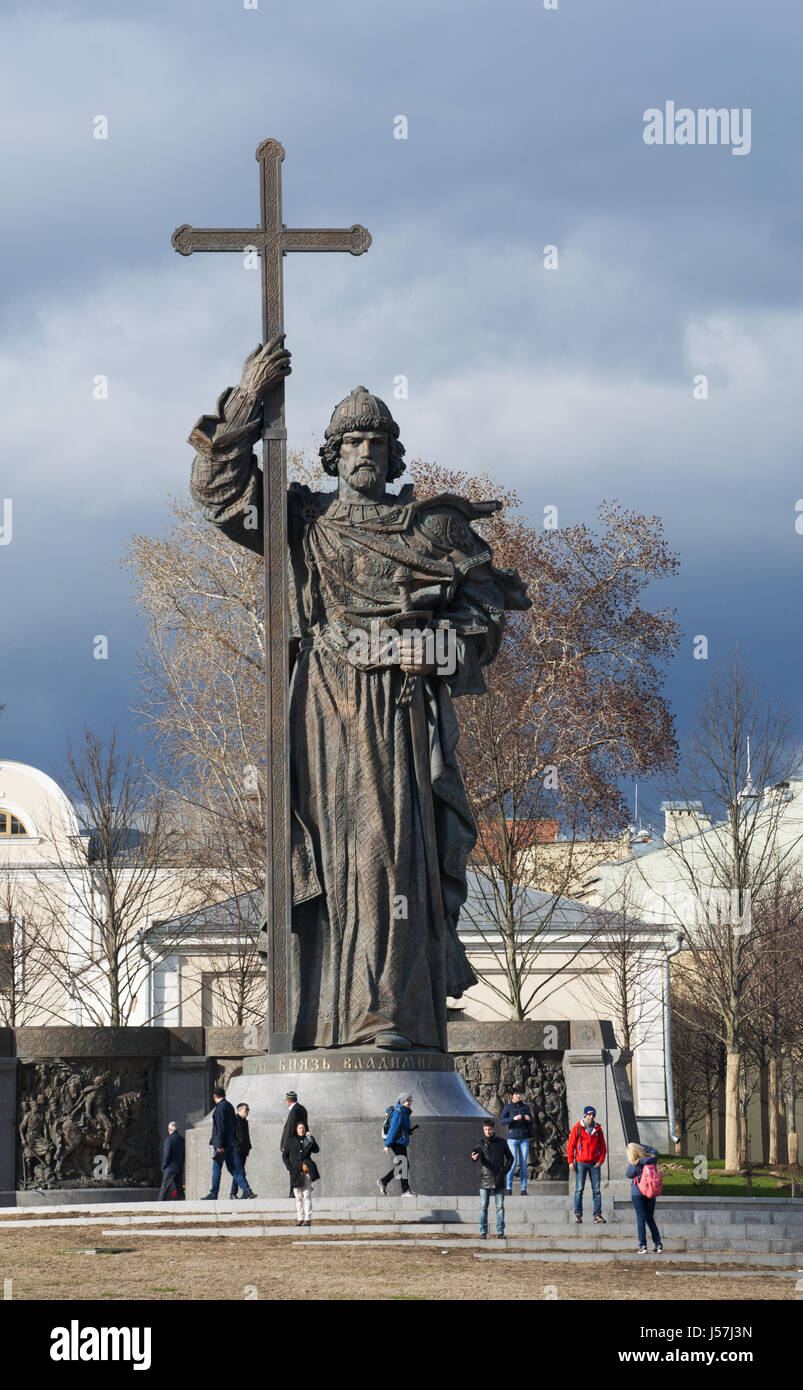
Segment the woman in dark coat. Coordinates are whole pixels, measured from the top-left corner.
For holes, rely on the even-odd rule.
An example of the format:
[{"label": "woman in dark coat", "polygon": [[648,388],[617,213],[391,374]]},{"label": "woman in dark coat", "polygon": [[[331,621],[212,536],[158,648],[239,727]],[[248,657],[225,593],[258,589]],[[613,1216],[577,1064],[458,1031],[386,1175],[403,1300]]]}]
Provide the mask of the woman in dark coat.
[{"label": "woman in dark coat", "polygon": [[320,1178],[319,1171],[311,1155],[319,1152],[319,1147],[313,1136],[307,1133],[306,1124],[299,1122],[294,1133],[290,1138],[284,1158],[290,1174],[290,1183],[296,1202],[298,1219],[297,1226],[311,1226],[311,1209],[312,1183]]}]

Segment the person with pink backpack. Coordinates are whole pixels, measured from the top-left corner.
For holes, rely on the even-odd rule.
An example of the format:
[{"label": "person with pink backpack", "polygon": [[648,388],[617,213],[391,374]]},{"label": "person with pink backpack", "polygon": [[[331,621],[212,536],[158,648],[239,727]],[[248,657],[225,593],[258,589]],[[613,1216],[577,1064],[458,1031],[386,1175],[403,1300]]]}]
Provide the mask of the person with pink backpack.
[{"label": "person with pink backpack", "polygon": [[636,1216],[639,1244],[638,1253],[647,1253],[646,1230],[647,1225],[654,1241],[654,1253],[663,1253],[663,1247],[659,1231],[654,1218],[656,1199],[662,1192],[662,1180],[657,1164],[658,1153],[655,1149],[631,1142],[626,1149],[628,1161],[626,1176],[632,1179],[631,1196]]}]

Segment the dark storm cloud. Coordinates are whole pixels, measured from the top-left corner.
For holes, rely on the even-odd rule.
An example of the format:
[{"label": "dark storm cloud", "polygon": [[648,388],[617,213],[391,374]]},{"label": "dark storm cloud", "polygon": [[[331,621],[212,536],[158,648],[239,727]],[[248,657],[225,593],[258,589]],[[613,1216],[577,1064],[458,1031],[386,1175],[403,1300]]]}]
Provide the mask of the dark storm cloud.
[{"label": "dark storm cloud", "polygon": [[[800,13],[784,4],[718,0],[663,6],[564,0],[550,13],[538,2],[268,5],[248,12],[235,1],[17,7],[5,20],[1,230],[6,268],[0,358],[5,424],[0,495],[14,497],[15,541],[0,550],[4,603],[3,743],[11,755],[41,762],[83,718],[130,727],[137,628],[117,560],[130,530],[163,526],[168,495],[186,488],[189,425],[235,375],[258,335],[257,279],[230,257],[177,258],[168,241],[175,224],[248,225],[256,219],[256,143],[270,133],[285,142],[285,219],[292,225],[368,225],[375,239],[368,257],[289,257],[285,264],[288,329],[296,366],[287,401],[292,443],[306,445],[321,433],[334,401],[361,379],[389,398],[396,374],[409,377],[409,399],[394,403],[410,452],[493,472],[517,486],[534,515],[556,503],[562,521],[590,520],[603,495],[661,515],[685,566],[672,592],[687,633],[709,632],[713,652],[740,643],[769,679],[794,690],[801,672],[787,617],[803,542],[793,529],[801,429],[801,228],[797,126]],[[642,111],[665,103],[752,109],[752,153],[734,158],[728,148],[646,147]],[[701,679],[687,645],[672,674],[672,691],[683,714]],[[87,629],[114,632],[109,663],[86,661]],[[708,374],[710,399],[693,401],[691,379]],[[109,401],[92,399],[95,374],[109,375]],[[109,116],[109,141],[91,138],[95,115]],[[544,270],[543,247],[558,245],[559,270]],[[395,115],[408,116],[409,139],[393,140]]]}]

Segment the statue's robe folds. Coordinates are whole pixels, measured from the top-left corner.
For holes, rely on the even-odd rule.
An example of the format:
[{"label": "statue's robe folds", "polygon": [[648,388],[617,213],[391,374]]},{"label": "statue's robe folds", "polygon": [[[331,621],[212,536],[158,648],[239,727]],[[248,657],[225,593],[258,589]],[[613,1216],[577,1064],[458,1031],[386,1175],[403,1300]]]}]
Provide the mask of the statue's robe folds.
[{"label": "statue's robe folds", "polygon": [[[417,500],[410,485],[380,503],[342,503],[336,494],[292,483],[287,493],[291,626],[295,652],[289,701],[293,904],[293,1046],[303,1048],[366,1044],[381,1032],[399,1032],[419,1047],[446,1048],[446,1002],[477,982],[455,928],[466,894],[466,862],[477,836],[455,755],[459,732],[452,697],[484,692],[482,667],[494,659],[507,610],[530,607],[517,573],[493,567],[490,547],[471,529],[471,521],[492,513],[499,503],[475,504],[451,495]],[[263,553],[262,474],[251,447],[259,432],[259,414],[234,391],[221,395],[216,415],[202,417],[189,439],[197,449],[190,490],[207,518],[235,541]],[[355,632],[423,613],[453,629],[457,663],[453,675],[422,675],[411,703],[399,703],[405,677],[398,665],[376,664],[376,645],[355,643]]]}]

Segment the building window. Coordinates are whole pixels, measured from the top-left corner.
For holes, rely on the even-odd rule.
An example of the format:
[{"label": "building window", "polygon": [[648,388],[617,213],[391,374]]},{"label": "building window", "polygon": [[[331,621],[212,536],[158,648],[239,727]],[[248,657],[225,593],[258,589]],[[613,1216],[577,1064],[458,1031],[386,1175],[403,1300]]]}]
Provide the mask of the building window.
[{"label": "building window", "polygon": [[0,810],[0,836],[8,837],[13,836],[26,836],[28,832],[22,821],[21,821],[14,815],[7,811]]}]

